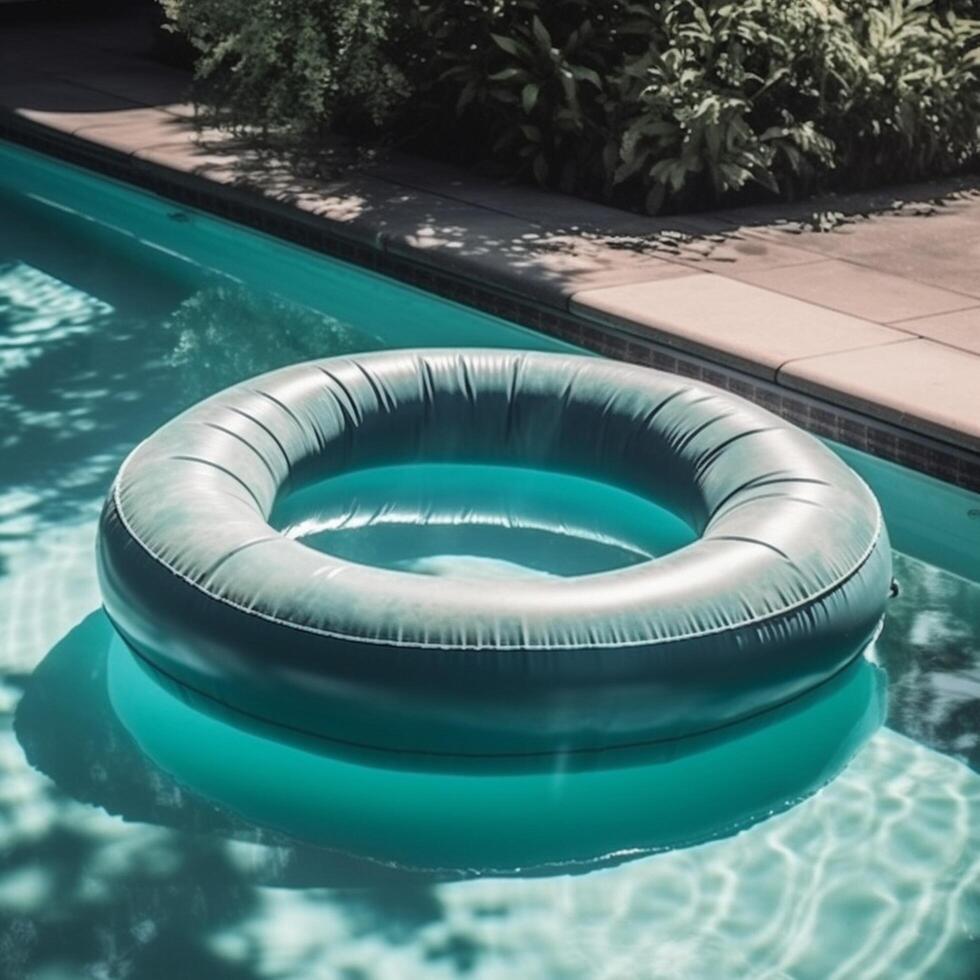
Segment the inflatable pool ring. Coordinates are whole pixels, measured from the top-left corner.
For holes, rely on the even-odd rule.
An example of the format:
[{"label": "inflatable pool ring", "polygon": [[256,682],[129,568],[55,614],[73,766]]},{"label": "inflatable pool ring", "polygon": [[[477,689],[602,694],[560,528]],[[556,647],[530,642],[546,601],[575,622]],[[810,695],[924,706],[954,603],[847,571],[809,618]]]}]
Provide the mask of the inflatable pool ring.
[{"label": "inflatable pool ring", "polygon": [[[881,619],[891,579],[890,551],[878,504],[863,482],[818,441],[744,399],[688,379],[584,356],[492,350],[406,350],[320,360],[278,370],[215,395],[167,424],[134,450],[119,471],[104,508],[97,548],[104,607],[132,650],[179,683],[253,717],[325,738],[397,751],[477,755],[575,752],[669,739],[718,728],[791,699],[838,672],[867,645]],[[415,462],[478,463],[542,469],[598,479],[656,502],[686,520],[698,540],[658,559],[596,574],[495,582],[436,578],[356,563],[307,547],[267,523],[277,496],[316,480],[373,467]]]}]

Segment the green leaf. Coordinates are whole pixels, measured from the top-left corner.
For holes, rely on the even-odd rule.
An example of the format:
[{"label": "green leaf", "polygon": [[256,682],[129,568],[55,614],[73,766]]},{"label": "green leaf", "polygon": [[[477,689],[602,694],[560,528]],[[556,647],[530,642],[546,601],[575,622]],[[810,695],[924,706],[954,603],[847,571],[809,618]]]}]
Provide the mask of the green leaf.
[{"label": "green leaf", "polygon": [[570,66],[570,71],[573,77],[580,81],[588,81],[598,89],[602,90],[603,86],[601,78],[596,71],[587,67],[577,66]]},{"label": "green leaf", "polygon": [[553,47],[551,36],[538,16],[535,14],[532,21],[532,32],[539,46],[543,53],[550,55]]},{"label": "green leaf", "polygon": [[722,138],[721,126],[710,122],[704,129],[704,138],[709,154],[713,159],[717,159],[720,153]]},{"label": "green leaf", "polygon": [[608,141],[604,147],[602,153],[602,159],[603,167],[607,174],[611,173],[615,170],[619,154],[618,147],[614,141]]},{"label": "green leaf", "polygon": [[671,187],[674,191],[678,192],[682,189],[688,174],[691,169],[700,169],[690,167],[686,161],[681,160],[677,160],[672,165],[669,172],[669,179]]},{"label": "green leaf", "polygon": [[781,139],[789,135],[789,131],[784,126],[771,126],[764,131],[759,137],[760,141],[767,141],[777,139]]},{"label": "green leaf", "polygon": [[566,101],[570,106],[574,106],[577,102],[577,90],[575,80],[569,71],[563,69],[559,73],[559,80],[561,84]]},{"label": "green leaf", "polygon": [[670,120],[656,119],[652,121],[640,123],[637,127],[637,132],[647,135],[656,136],[661,136],[674,135],[679,129],[678,124]]},{"label": "green leaf", "polygon": [[652,26],[651,22],[648,16],[623,22],[616,26],[616,33],[619,35],[639,35],[646,36],[650,35]]},{"label": "green leaf", "polygon": [[525,45],[511,38],[496,34],[491,33],[492,40],[505,52],[515,57],[531,60],[531,53]]},{"label": "green leaf", "polygon": [[723,179],[723,189],[740,189],[753,175],[745,168],[739,165],[731,163],[721,163],[717,168]]},{"label": "green leaf", "polygon": [[779,186],[774,174],[768,168],[761,164],[751,167],[751,178],[768,190],[775,194],[779,194]]},{"label": "green leaf", "polygon": [[537,102],[540,91],[540,84],[532,82],[525,85],[522,91],[522,107],[525,114],[530,114],[533,110]]},{"label": "green leaf", "polygon": [[508,67],[488,76],[488,79],[492,81],[508,81],[514,79],[524,79],[528,77],[528,73],[525,69],[517,67]]},{"label": "green leaf", "polygon": [[474,99],[477,91],[477,86],[475,82],[471,81],[464,86],[460,93],[456,103],[456,110],[457,114],[461,113]]},{"label": "green leaf", "polygon": [[713,33],[712,26],[703,9],[695,4],[692,4],[692,13],[696,22],[706,37],[711,37]]},{"label": "green leaf", "polygon": [[519,101],[517,94],[512,90],[505,88],[494,88],[489,91],[489,95],[493,100],[506,105],[517,105]]}]

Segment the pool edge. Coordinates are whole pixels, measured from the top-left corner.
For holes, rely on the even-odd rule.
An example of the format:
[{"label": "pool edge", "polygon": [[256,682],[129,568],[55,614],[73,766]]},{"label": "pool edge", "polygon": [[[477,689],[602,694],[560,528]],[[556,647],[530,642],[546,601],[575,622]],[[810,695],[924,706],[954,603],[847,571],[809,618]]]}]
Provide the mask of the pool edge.
[{"label": "pool edge", "polygon": [[809,432],[973,492],[980,492],[980,453],[969,447],[969,434],[962,434],[967,445],[957,445],[937,436],[898,425],[812,395],[802,393],[688,349],[679,337],[676,345],[652,340],[640,325],[603,323],[574,314],[573,310],[535,301],[496,282],[490,270],[479,281],[387,249],[383,230],[366,237],[363,225],[356,229],[265,196],[257,188],[223,183],[202,175],[138,159],[131,154],[25,118],[0,107],[0,138],[54,157],[298,245],[352,263],[611,358],[636,363],[707,382],[751,400]]}]

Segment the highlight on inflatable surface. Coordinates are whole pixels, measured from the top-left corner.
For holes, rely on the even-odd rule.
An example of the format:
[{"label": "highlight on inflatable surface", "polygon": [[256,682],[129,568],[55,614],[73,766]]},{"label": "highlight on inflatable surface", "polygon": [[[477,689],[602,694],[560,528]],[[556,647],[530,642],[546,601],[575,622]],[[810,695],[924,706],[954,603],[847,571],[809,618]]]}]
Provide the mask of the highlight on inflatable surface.
[{"label": "highlight on inflatable surface", "polygon": [[516,351],[435,349],[391,351],[302,363],[237,385],[189,409],[138,446],[124,463],[107,497],[99,534],[98,559],[105,609],[131,655],[195,702],[304,738],[423,760],[565,758],[701,737],[793,701],[841,674],[865,650],[879,626],[891,580],[891,556],[880,509],[864,482],[818,441],[753,404],[709,385],[639,367],[584,356]]}]

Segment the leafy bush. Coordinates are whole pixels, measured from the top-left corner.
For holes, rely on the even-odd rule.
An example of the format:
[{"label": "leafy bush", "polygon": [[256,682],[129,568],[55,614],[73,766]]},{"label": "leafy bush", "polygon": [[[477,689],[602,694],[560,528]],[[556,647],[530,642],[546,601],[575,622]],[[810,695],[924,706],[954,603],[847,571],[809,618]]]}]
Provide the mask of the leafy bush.
[{"label": "leafy bush", "polygon": [[817,85],[803,52],[822,53],[824,32],[811,4],[745,0],[728,4],[673,3],[651,22],[651,34],[658,39],[617,78],[616,100],[630,108],[619,144],[619,162],[613,176],[615,184],[631,180],[642,185],[648,210],[657,211],[668,197],[717,199],[752,182],[777,193],[813,176],[816,166],[833,166],[833,145],[797,107]]},{"label": "leafy bush", "polygon": [[954,171],[976,160],[980,146],[980,22],[969,19],[974,0],[366,0],[162,0],[174,22],[202,51],[198,72],[212,83],[209,97],[232,123],[315,135],[330,127],[363,136],[394,136],[425,152],[471,160],[490,159],[547,185],[652,211],[703,206],[751,193],[792,196],[823,186],[856,186]]},{"label": "leafy bush", "polygon": [[[853,11],[853,30],[839,36],[838,70],[843,81],[832,112],[823,125],[835,144],[840,161],[864,183],[881,175],[890,178],[953,169],[977,153],[980,111],[980,21],[962,20],[951,12],[939,17],[928,0],[893,0],[889,3],[868,4],[863,0],[847,0]],[[952,4],[967,9],[967,3]]]},{"label": "leafy bush", "polygon": [[316,135],[335,125],[381,124],[389,118],[392,107],[408,94],[407,82],[387,50],[398,5],[374,0],[160,0],[173,28],[188,38],[199,53],[197,75],[205,83],[200,94],[229,126],[291,131],[303,136]]},{"label": "leafy bush", "polygon": [[[419,60],[421,69],[412,73],[421,97],[421,111],[415,113],[420,123],[455,118],[463,123],[463,134],[478,152],[530,172],[540,183],[553,183],[568,191],[604,185],[611,161],[605,151],[610,140],[607,85],[614,66],[622,64],[630,43],[622,34],[622,4],[587,0],[564,0],[541,3],[536,0],[515,0],[499,4],[438,0],[418,7],[418,36],[430,42]],[[631,45],[635,54],[642,51],[646,41],[638,37]]]}]

